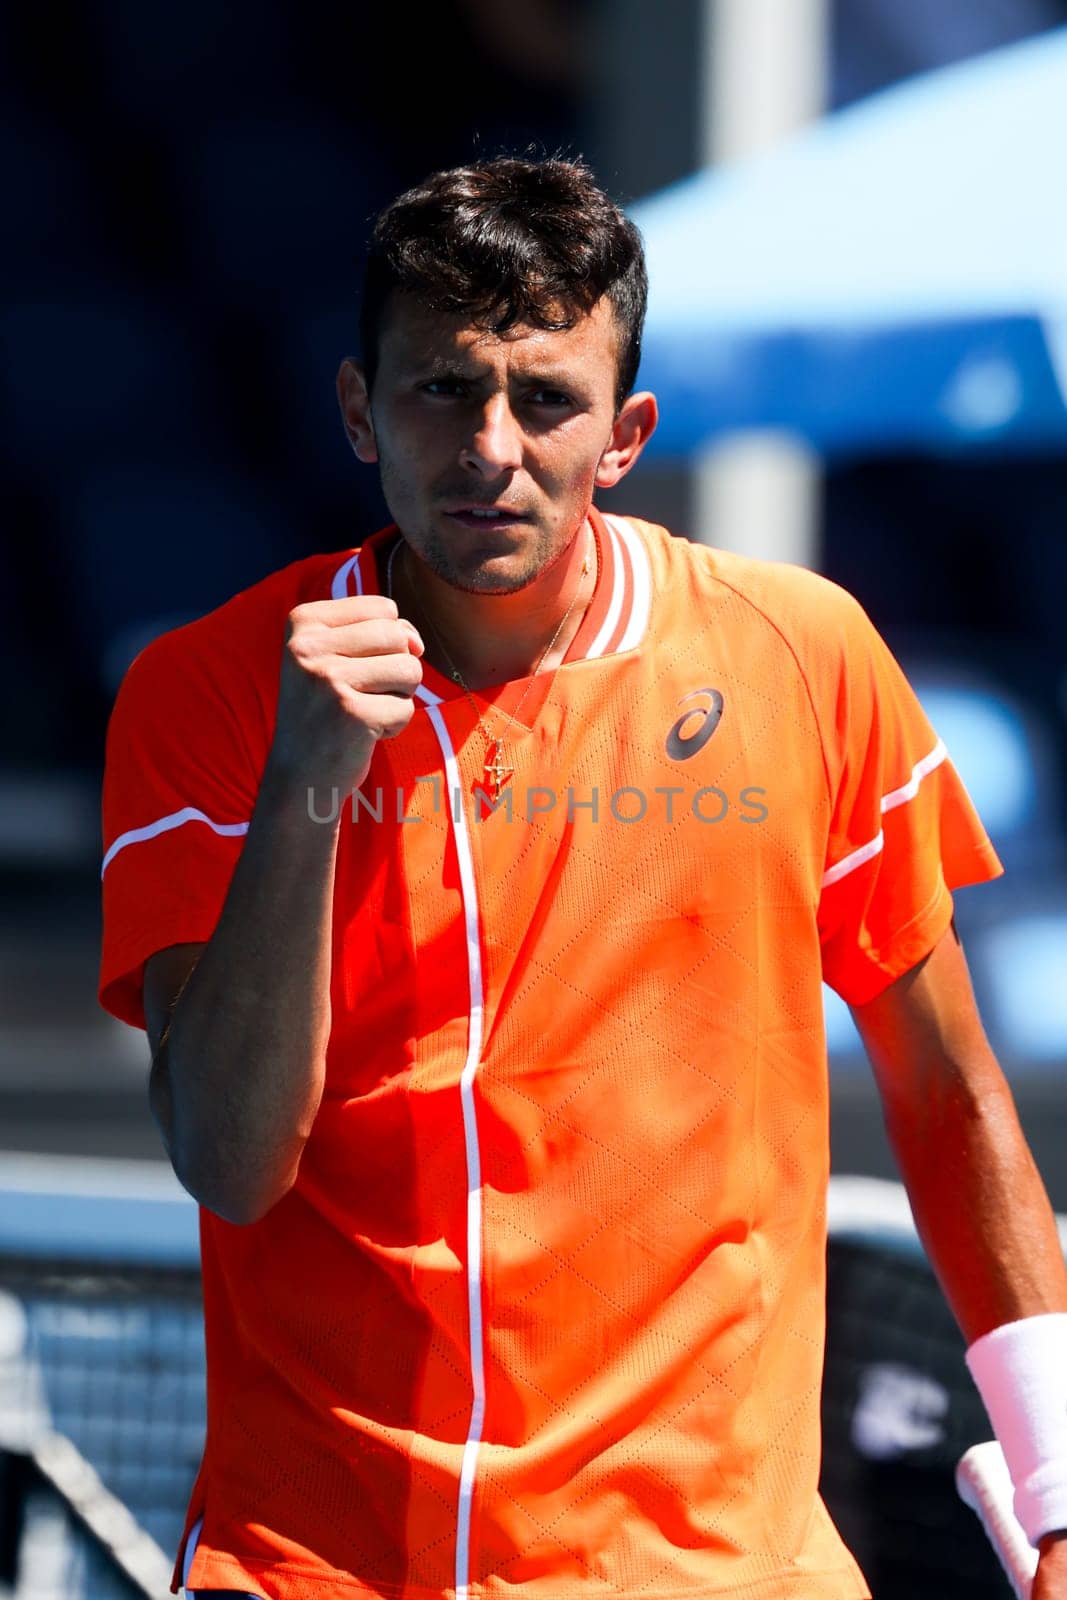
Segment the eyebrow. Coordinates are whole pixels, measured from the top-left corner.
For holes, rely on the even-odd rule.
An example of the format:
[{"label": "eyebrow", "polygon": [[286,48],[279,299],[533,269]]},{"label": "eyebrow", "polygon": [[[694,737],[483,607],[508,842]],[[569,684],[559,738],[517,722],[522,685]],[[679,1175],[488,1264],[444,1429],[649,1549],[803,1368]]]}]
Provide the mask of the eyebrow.
[{"label": "eyebrow", "polygon": [[[407,375],[425,382],[442,381],[455,381],[467,383],[477,383],[487,378],[489,369],[473,365],[469,367],[459,359],[446,357],[435,357],[422,362],[415,360],[410,363],[407,369]],[[569,393],[576,392],[583,387],[580,376],[562,371],[541,370],[518,374],[518,379],[523,385],[536,388],[554,389]]]}]

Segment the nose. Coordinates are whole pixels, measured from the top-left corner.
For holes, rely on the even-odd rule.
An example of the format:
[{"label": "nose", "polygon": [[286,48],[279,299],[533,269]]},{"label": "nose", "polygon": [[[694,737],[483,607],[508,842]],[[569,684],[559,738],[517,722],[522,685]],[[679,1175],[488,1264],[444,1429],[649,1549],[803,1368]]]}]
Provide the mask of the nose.
[{"label": "nose", "polygon": [[487,399],[476,415],[473,434],[463,447],[463,462],[487,478],[498,477],[503,473],[518,470],[522,460],[521,429],[512,411],[508,395],[496,394]]}]

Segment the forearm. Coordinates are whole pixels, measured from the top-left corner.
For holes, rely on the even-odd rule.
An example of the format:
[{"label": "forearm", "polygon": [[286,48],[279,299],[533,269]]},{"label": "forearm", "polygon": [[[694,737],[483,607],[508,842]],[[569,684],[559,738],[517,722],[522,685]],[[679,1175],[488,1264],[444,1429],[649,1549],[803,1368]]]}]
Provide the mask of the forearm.
[{"label": "forearm", "polygon": [[1043,1312],[1067,1309],[1067,1275],[1051,1207],[1018,1122],[1012,1096],[987,1040],[975,1003],[966,964],[953,924],[923,961],[867,1004],[852,1010],[877,1078],[887,1126],[921,1237],[969,1343],[1000,1324]]},{"label": "forearm", "polygon": [[236,1223],[261,1216],[291,1186],[321,1098],[330,1021],[330,953],[337,824],[312,821],[306,802],[306,785],[289,776],[266,777],[218,925],[176,1003],[152,1067],[151,1102],[178,1177],[200,1202]]},{"label": "forearm", "polygon": [[987,1046],[981,1060],[948,1075],[943,1068],[919,1076],[918,1093],[884,1096],[887,1126],[924,1245],[969,1343],[995,1326],[1042,1312],[1067,1310],[1067,1279],[1060,1242],[1046,1192],[1020,1127],[1012,1096]]}]

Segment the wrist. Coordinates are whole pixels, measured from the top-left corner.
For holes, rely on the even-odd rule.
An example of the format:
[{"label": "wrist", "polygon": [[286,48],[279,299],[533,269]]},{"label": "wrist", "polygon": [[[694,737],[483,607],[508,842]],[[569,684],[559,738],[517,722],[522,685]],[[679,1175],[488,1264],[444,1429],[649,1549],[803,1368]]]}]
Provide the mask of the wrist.
[{"label": "wrist", "polygon": [[280,727],[276,728],[264,771],[264,780],[276,785],[280,794],[298,793],[305,810],[309,791],[313,791],[322,808],[326,810],[328,798],[334,790],[343,798],[363,782],[369,770],[377,739],[365,729],[353,722],[341,738],[331,737],[317,742],[306,748]]},{"label": "wrist", "polygon": [[270,817],[272,826],[289,826],[302,829],[310,826],[336,833],[349,793],[349,788],[340,780],[329,775],[309,777],[308,772],[271,759],[264,770],[257,799],[256,812]]},{"label": "wrist", "polygon": [[1015,1513],[1032,1546],[1067,1533],[1067,1313],[1045,1313],[1002,1325],[979,1338],[968,1348],[966,1359],[1004,1453],[1015,1489]]}]

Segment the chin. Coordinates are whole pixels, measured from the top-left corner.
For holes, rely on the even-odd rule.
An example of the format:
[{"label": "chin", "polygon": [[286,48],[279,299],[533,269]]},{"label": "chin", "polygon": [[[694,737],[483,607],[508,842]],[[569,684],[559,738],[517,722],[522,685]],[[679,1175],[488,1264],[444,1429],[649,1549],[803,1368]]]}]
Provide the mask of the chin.
[{"label": "chin", "polygon": [[516,573],[478,568],[471,570],[458,570],[447,562],[443,567],[434,566],[434,570],[439,577],[453,587],[468,593],[482,595],[505,595],[519,592],[529,586],[536,578],[538,569]]},{"label": "chin", "polygon": [[417,553],[422,561],[444,582],[464,592],[483,595],[516,593],[529,586],[552,561],[540,550],[518,550],[472,554],[467,561],[457,560],[457,552],[434,541]]}]

